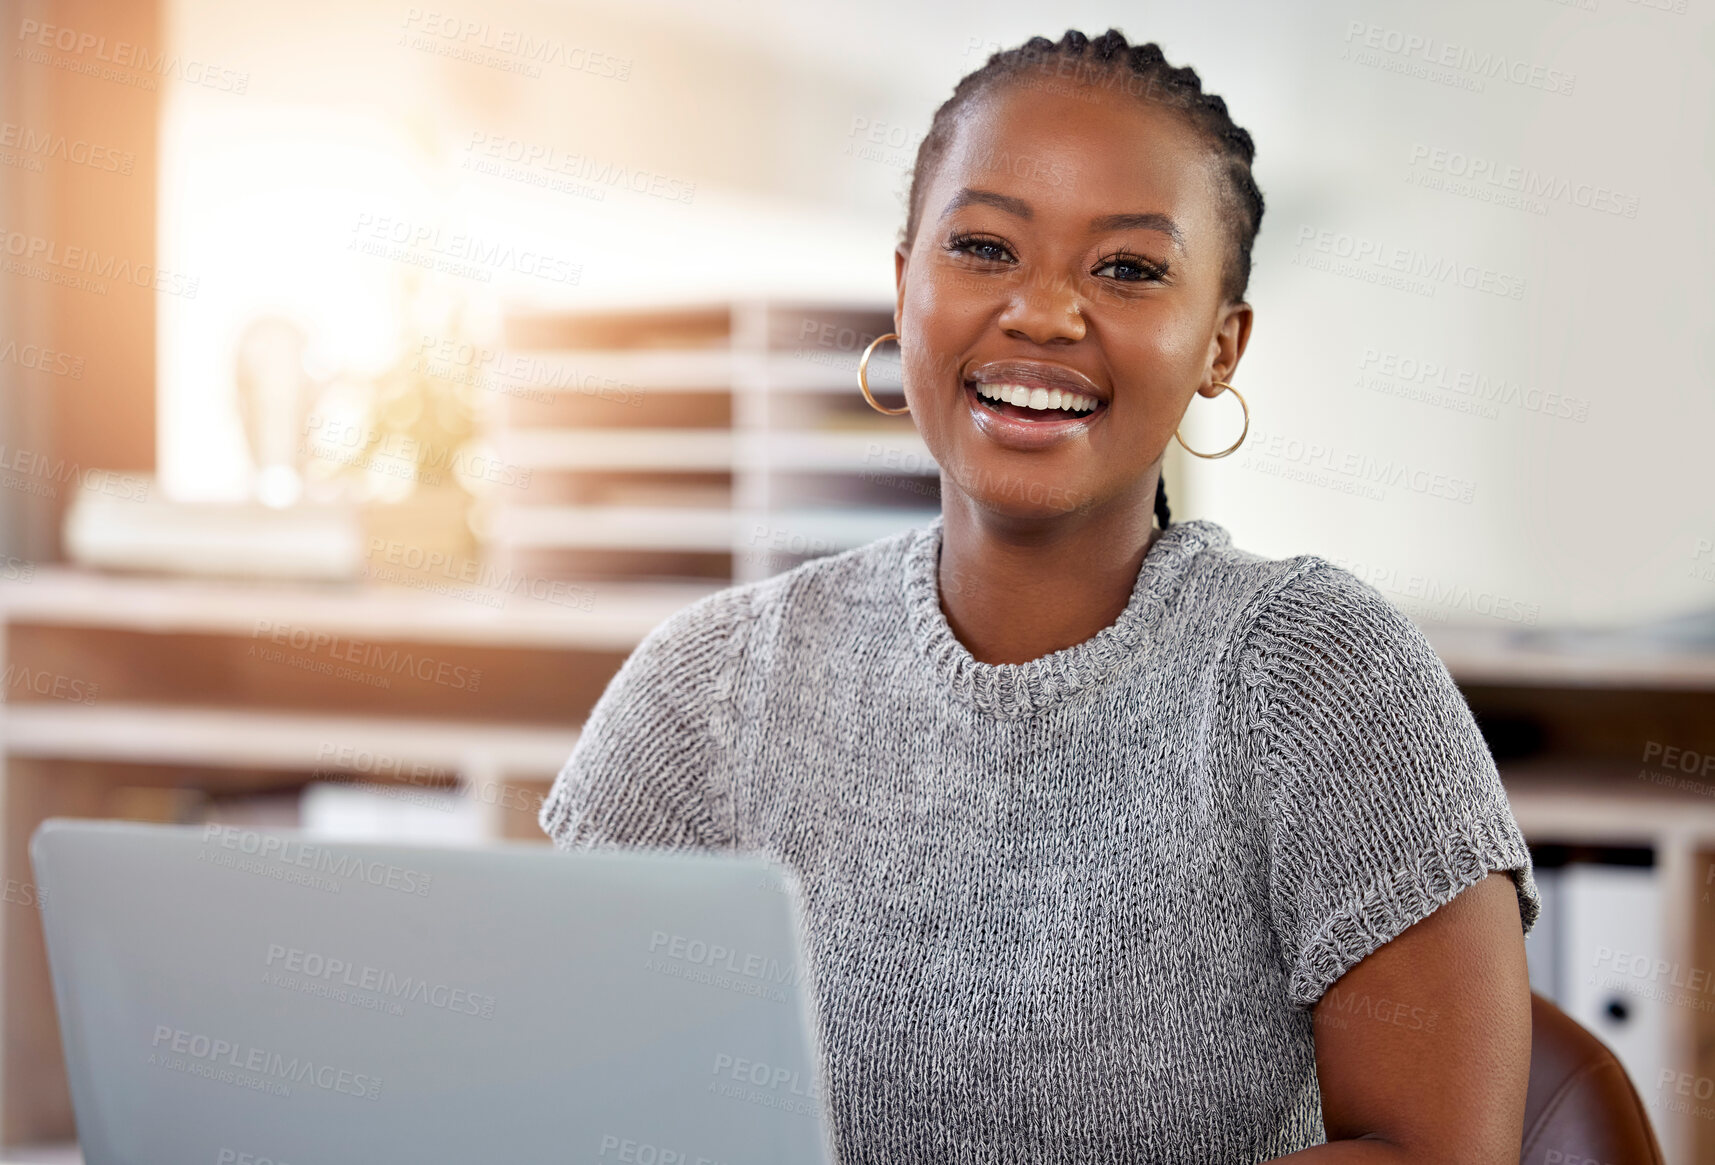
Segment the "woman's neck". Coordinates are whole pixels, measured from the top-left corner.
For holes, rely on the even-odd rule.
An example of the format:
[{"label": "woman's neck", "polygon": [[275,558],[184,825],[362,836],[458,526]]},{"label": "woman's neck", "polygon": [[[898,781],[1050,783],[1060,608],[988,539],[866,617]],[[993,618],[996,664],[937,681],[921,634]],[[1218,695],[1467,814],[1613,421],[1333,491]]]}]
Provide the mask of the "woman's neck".
[{"label": "woman's neck", "polygon": [[979,509],[949,490],[943,494],[943,529],[938,571],[941,606],[952,632],[978,662],[989,664],[1024,663],[1087,640],[1116,621],[1130,599],[1143,560],[1156,535],[1151,507],[1144,503],[1062,515],[1040,522],[1014,522]]}]

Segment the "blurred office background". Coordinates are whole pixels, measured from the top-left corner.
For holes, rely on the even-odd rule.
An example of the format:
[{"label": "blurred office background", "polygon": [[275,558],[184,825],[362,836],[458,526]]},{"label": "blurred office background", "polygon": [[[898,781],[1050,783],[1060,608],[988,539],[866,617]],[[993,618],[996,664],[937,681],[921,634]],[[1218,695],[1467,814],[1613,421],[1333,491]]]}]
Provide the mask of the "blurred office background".
[{"label": "blurred office background", "polygon": [[[1167,454],[1175,517],[1211,517],[1262,554],[1320,553],[1368,578],[1427,630],[1479,715],[1535,852],[1548,907],[1530,948],[1533,982],[1609,1042],[1627,1065],[1673,1161],[1715,1161],[1715,504],[1711,498],[1712,20],[1704,0],[1330,0],[968,5],[509,1],[441,8],[380,1],[6,0],[0,90],[0,585],[5,906],[0,911],[0,1142],[66,1142],[72,1132],[25,842],[48,814],[304,827],[330,837],[536,838],[535,809],[601,687],[648,628],[694,597],[924,522],[938,510],[938,476],[907,419],[873,413],[855,390],[857,355],[891,324],[892,264],[910,166],[935,106],[997,47],[1112,25],[1196,68],[1258,142],[1257,178],[1268,200],[1251,289],[1258,325],[1238,377],[1253,419],[1241,453],[1213,463]],[[1194,402],[1185,435],[1200,449],[1228,444],[1240,420],[1227,399]]]}]

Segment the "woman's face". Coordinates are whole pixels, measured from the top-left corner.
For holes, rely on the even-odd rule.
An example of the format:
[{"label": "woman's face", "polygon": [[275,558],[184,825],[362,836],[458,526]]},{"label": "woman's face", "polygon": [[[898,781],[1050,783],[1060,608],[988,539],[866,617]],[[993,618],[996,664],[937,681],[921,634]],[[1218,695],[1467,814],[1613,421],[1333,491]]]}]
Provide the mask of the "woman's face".
[{"label": "woman's face", "polygon": [[[1157,465],[1193,395],[1229,378],[1249,336],[1250,308],[1223,303],[1222,276],[1229,245],[1212,151],[1178,115],[1123,93],[1074,96],[1010,86],[993,92],[969,109],[924,193],[916,238],[896,255],[897,315],[906,395],[917,427],[949,486],[989,513],[1030,521],[1113,506],[1151,506]],[[986,402],[983,393],[1020,396],[1032,393],[1024,404]],[[1079,395],[1072,411],[1029,407],[1068,399]]]}]

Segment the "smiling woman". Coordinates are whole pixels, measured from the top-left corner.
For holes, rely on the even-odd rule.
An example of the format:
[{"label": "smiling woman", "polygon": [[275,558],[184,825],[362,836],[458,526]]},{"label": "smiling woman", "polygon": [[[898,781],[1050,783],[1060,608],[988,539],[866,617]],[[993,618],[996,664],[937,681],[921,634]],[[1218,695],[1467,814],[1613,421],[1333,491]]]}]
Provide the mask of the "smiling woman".
[{"label": "smiling woman", "polygon": [[1314,556],[1272,560],[1238,549],[1214,521],[1173,522],[1160,485],[1160,461],[1194,396],[1227,392],[1252,332],[1245,285],[1264,202],[1251,177],[1252,141],[1191,72],[1112,30],[1094,41],[1077,32],[993,55],[938,112],[919,151],[897,266],[896,322],[910,416],[941,467],[943,514],[927,526],[708,597],[670,618],[641,644],[601,697],[540,818],[560,845],[697,846],[766,852],[801,877],[830,1113],[842,1162],[1516,1162],[1519,1155],[1531,1026],[1522,939],[1541,907],[1527,850],[1470,710],[1422,634],[1369,585]]}]

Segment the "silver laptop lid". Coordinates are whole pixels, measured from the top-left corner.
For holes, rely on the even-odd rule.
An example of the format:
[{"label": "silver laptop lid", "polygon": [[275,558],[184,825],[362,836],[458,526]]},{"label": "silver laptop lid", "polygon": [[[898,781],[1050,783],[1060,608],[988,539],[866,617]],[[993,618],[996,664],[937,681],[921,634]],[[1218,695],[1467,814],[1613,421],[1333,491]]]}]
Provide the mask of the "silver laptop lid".
[{"label": "silver laptop lid", "polygon": [[79,1133],[87,1165],[352,1165],[559,1161],[645,1165],[795,1165],[833,1161],[817,1068],[813,1000],[799,928],[798,886],[790,871],[756,855],[631,851],[560,853],[537,846],[455,849],[340,843],[226,826],[188,828],[49,820],[31,846]]}]

